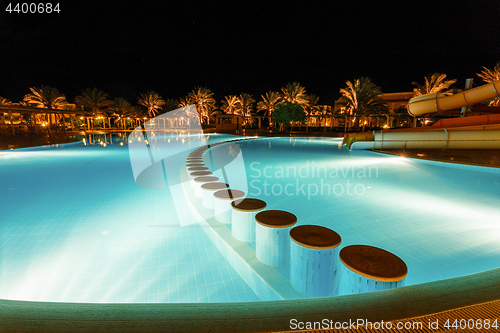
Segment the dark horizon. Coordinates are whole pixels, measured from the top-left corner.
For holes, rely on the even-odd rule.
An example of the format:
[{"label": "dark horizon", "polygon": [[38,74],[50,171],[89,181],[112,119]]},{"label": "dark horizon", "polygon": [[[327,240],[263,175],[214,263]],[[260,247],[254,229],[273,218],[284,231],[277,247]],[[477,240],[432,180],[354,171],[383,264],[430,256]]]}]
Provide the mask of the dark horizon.
[{"label": "dark horizon", "polygon": [[199,2],[181,1],[154,5],[148,1],[131,5],[121,3],[89,1],[83,3],[61,4],[60,14],[27,14],[7,13],[4,8],[0,17],[0,64],[0,95],[17,103],[33,87],[44,85],[55,87],[71,101],[84,89],[95,87],[105,91],[112,97],[124,97],[134,104],[139,93],[154,89],[164,98],[179,99],[198,86],[207,87],[212,91],[218,104],[228,94],[251,93],[257,101],[269,90],[279,91],[288,82],[300,82],[309,93],[319,96],[319,104],[333,104],[345,82],[362,76],[369,77],[386,92],[412,91],[412,81],[423,82],[425,76],[435,72],[446,73],[449,79],[457,79],[456,88],[463,88],[465,79],[471,77],[476,85],[484,84],[477,76],[483,66],[492,69],[500,58],[500,24],[497,19],[500,9],[497,1],[468,2],[447,0],[436,3],[423,1],[417,5],[399,4],[322,4],[312,2],[298,6],[288,3],[260,5],[253,2],[252,6],[216,1]]}]

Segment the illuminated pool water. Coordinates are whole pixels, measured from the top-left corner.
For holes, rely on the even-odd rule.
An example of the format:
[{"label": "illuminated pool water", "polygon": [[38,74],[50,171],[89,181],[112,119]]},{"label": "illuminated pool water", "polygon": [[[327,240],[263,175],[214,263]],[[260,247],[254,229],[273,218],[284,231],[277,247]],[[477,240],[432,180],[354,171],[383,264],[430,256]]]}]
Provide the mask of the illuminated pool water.
[{"label": "illuminated pool water", "polygon": [[[0,152],[0,210],[0,299],[79,302],[240,302],[261,300],[212,243],[199,225],[179,227],[169,190],[149,190],[138,187],[133,179],[127,147],[108,142],[107,146],[75,144]],[[315,224],[331,228],[342,236],[342,247],[353,244],[365,244],[383,248],[401,257],[408,265],[407,285],[464,275],[498,267],[500,260],[500,175],[497,169],[471,167],[466,169],[365,152],[352,156],[337,148],[340,140],[316,138],[262,138],[238,143],[244,159],[249,195],[266,201],[269,209],[287,210],[298,216],[298,224]],[[225,141],[233,136],[217,135],[208,137],[209,142]]]}]

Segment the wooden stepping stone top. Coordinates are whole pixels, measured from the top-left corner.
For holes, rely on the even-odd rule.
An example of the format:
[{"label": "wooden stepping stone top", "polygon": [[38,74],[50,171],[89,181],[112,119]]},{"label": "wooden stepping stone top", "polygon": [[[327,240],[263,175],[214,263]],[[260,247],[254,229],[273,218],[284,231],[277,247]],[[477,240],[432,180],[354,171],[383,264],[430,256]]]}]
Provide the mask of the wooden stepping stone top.
[{"label": "wooden stepping stone top", "polygon": [[214,173],[207,171],[193,171],[195,172],[190,172],[190,176],[197,178],[197,177],[206,176],[210,176]]},{"label": "wooden stepping stone top", "polygon": [[253,198],[247,198],[243,199],[234,200],[231,204],[233,208],[233,209],[246,212],[259,211],[265,208],[266,207],[266,203],[262,200]]},{"label": "wooden stepping stone top", "polygon": [[391,253],[380,248],[364,245],[351,245],[343,248],[339,254],[340,259],[344,265],[352,271],[360,275],[373,280],[388,282],[393,282],[401,280],[407,275],[408,270],[406,265],[403,260]]},{"label": "wooden stepping stone top", "polygon": [[292,226],[297,222],[297,217],[293,214],[285,211],[277,210],[266,210],[268,211],[263,211],[259,213],[255,216],[256,221],[260,224],[267,227],[276,228],[284,228]]},{"label": "wooden stepping stone top", "polygon": [[290,231],[290,238],[296,243],[301,246],[313,249],[322,250],[326,250],[334,248],[341,244],[341,238],[339,234],[332,230],[321,226],[313,225],[302,225],[292,228]]},{"label": "wooden stepping stone top", "polygon": [[209,182],[211,183],[206,183],[201,185],[201,187],[203,190],[212,191],[216,191],[228,188],[229,186],[228,184],[219,182]]},{"label": "wooden stepping stone top", "polygon": [[218,199],[225,200],[233,200],[242,198],[246,195],[243,191],[237,190],[227,189],[223,189],[225,190],[220,190],[214,193],[214,197]]},{"label": "wooden stepping stone top", "polygon": [[220,179],[218,177],[208,176],[204,176],[200,177],[194,178],[194,182],[197,183],[205,183],[216,182]]},{"label": "wooden stepping stone top", "polygon": [[190,167],[186,170],[191,171],[205,171],[209,169],[206,167]]}]

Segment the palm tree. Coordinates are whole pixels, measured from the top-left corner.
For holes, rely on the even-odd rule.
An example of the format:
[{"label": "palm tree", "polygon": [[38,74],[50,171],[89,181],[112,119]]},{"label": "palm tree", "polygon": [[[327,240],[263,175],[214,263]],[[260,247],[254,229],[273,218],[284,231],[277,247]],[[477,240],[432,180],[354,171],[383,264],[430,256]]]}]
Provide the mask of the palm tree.
[{"label": "palm tree", "polygon": [[39,88],[29,88],[31,93],[25,95],[23,101],[40,108],[63,109],[64,105],[68,103],[64,95],[59,93],[58,89],[48,86],[43,85]]},{"label": "palm tree", "polygon": [[[252,95],[244,93],[243,93],[238,97],[237,112],[240,114],[246,117],[248,117],[252,116],[253,106],[255,102],[255,100]],[[252,124],[254,120],[253,118],[247,118],[247,120],[245,120],[251,124]]]},{"label": "palm tree", "polygon": [[[351,81],[346,81],[347,87],[340,89],[340,93],[342,94],[342,100],[339,104],[345,107],[347,114],[354,116],[360,116],[369,113],[376,113],[387,112],[388,110],[387,104],[381,100],[380,95],[382,94],[381,89],[372,82],[370,78],[361,77],[360,79],[356,79],[353,84]],[[349,122],[349,127],[351,126],[351,122]]]},{"label": "palm tree", "polygon": [[[489,83],[494,82],[500,80],[500,61],[499,60],[493,69],[494,70],[487,69],[487,68],[483,66],[483,70],[481,73],[477,73],[478,76],[483,79],[484,82]],[[489,102],[490,107],[491,106],[499,106],[500,104],[500,100],[494,100]]]},{"label": "palm tree", "polygon": [[184,120],[185,118],[187,123],[196,125],[200,126],[200,120],[198,116],[198,112],[193,110],[187,106],[191,105],[194,103],[189,103],[187,98],[182,101],[182,99],[180,100],[184,103],[188,103],[188,104],[180,106],[180,108],[174,111],[174,118],[173,118],[168,121],[173,121],[172,126],[180,126],[178,125],[184,126],[185,124]]},{"label": "palm tree", "polygon": [[125,125],[124,119],[129,116],[129,113],[132,107],[130,103],[124,99],[119,97],[113,100],[109,107],[109,111],[110,111],[112,116],[115,117],[115,125],[118,121],[122,120],[122,126],[124,129]]},{"label": "palm tree", "polygon": [[82,94],[75,97],[76,104],[84,108],[90,109],[91,112],[95,115],[107,115],[104,110],[111,105],[112,101],[109,99],[109,95],[103,91],[98,89],[94,87],[95,88],[88,88],[82,91]]},{"label": "palm tree", "polygon": [[147,111],[141,106],[131,106],[127,114],[127,119],[132,118],[136,124],[137,126],[137,122],[141,122],[138,120],[141,119],[145,117]]},{"label": "palm tree", "polygon": [[278,92],[270,91],[269,91],[264,95],[266,96],[261,95],[262,99],[262,101],[258,102],[257,107],[258,111],[265,111],[266,116],[267,115],[271,115],[274,110],[276,106],[282,102],[282,98]]},{"label": "palm tree", "polygon": [[230,96],[225,96],[225,100],[221,100],[222,104],[221,109],[227,114],[234,114],[237,112],[238,108],[239,99],[237,96],[233,95],[228,95]]},{"label": "palm tree", "polygon": [[108,117],[108,115],[105,111],[106,108],[110,106],[112,102],[109,98],[109,95],[103,91],[98,89],[94,87],[95,88],[87,88],[86,90],[82,90],[82,94],[75,97],[76,104],[83,108],[91,111],[93,117],[102,118],[103,126],[105,129],[105,119],[103,119]]},{"label": "palm tree", "polygon": [[304,107],[303,105],[304,110],[306,113],[306,115],[313,114],[320,110],[319,109],[317,105],[319,98],[319,97],[313,94],[309,95],[306,95],[307,102]]},{"label": "palm tree", "polygon": [[13,103],[8,99],[0,96],[0,105],[10,105]]},{"label": "palm tree", "polygon": [[180,99],[178,104],[178,108],[186,107],[194,103],[189,97],[185,97]]},{"label": "palm tree", "polygon": [[163,111],[166,112],[172,111],[178,108],[179,103],[177,100],[171,99],[166,99],[165,102],[164,106],[162,108]]},{"label": "palm tree", "polygon": [[425,77],[425,82],[423,86],[417,82],[413,81],[412,84],[418,86],[413,89],[414,93],[415,93],[414,97],[427,94],[437,93],[441,93],[445,95],[451,95],[453,92],[453,90],[448,88],[457,81],[455,79],[451,80],[446,80],[447,74],[435,73],[429,77]]},{"label": "palm tree", "polygon": [[154,91],[148,91],[145,93],[141,94],[139,98],[138,99],[138,104],[139,104],[146,107],[149,117],[154,117],[166,102],[163,99],[159,94]]},{"label": "palm tree", "polygon": [[198,114],[201,120],[205,119],[210,124],[211,113],[215,107],[215,99],[213,98],[213,94],[208,88],[204,87],[197,87],[191,91],[188,95],[188,99],[197,106],[196,107]]},{"label": "palm tree", "polygon": [[298,104],[305,108],[308,102],[308,101],[305,88],[298,83],[296,82],[292,82],[294,83],[287,83],[286,86],[281,88],[283,96],[283,100],[286,101],[296,104]]},{"label": "palm tree", "polygon": [[[38,108],[62,109],[68,103],[66,99],[65,95],[61,94],[57,89],[49,86],[42,85],[42,87],[30,88],[31,93],[25,95],[23,101]],[[49,117],[49,114],[45,114],[46,122],[51,122],[52,120],[55,124],[57,121],[57,115],[53,115]]]}]

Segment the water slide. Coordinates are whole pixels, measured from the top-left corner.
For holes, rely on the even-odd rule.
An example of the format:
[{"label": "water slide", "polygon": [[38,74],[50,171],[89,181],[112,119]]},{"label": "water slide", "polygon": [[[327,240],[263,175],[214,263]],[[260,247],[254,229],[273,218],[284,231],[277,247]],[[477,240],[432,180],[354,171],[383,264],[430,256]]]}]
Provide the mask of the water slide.
[{"label": "water slide", "polygon": [[471,89],[460,92],[450,96],[445,96],[439,93],[435,94],[429,94],[420,96],[410,99],[409,103],[407,107],[410,114],[414,116],[418,116],[429,113],[456,109],[465,106],[471,106],[480,102],[500,97],[500,80]]},{"label": "water slide", "polygon": [[[500,129],[470,129],[466,127],[451,129],[443,127],[431,127],[394,131],[377,131],[365,133],[357,133],[346,135],[344,142],[349,149],[472,149],[500,149]],[[409,113],[414,116],[419,116],[430,113],[455,109],[500,97],[500,80],[449,96],[441,94],[429,94],[412,98],[407,106]],[[466,121],[475,117],[461,118]]]}]

